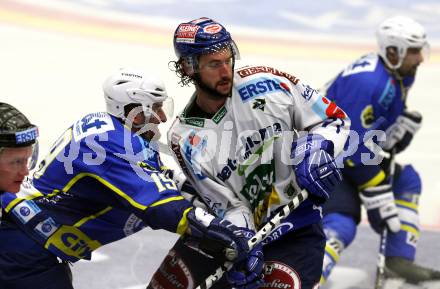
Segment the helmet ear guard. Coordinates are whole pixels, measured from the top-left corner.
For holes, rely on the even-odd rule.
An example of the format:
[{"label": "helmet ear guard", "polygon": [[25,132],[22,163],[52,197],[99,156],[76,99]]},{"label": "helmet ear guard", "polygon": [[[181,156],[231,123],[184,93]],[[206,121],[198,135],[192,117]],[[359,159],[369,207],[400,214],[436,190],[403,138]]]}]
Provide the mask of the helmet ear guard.
[{"label": "helmet ear guard", "polygon": [[[390,69],[398,69],[401,65],[407,53],[408,48],[419,48],[429,53],[429,43],[428,43],[424,27],[422,25],[410,18],[402,16],[396,16],[384,20],[379,26],[376,32],[376,36],[379,47],[379,54]],[[390,47],[395,47],[398,59],[396,64],[391,63],[387,56],[387,49]]]}]

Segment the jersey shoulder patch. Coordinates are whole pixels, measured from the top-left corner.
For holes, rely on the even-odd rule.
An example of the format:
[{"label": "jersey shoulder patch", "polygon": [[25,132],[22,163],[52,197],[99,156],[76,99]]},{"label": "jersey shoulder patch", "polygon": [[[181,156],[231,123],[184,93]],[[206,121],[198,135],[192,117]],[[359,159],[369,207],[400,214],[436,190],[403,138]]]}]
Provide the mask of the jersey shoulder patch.
[{"label": "jersey shoulder patch", "polygon": [[112,118],[109,114],[102,112],[98,112],[96,113],[92,113],[85,116],[81,119],[77,121],[73,124],[73,136],[75,141],[77,142],[86,137],[90,135],[96,134],[100,134],[105,132],[110,131],[115,129]]},{"label": "jersey shoulder patch", "polygon": [[366,55],[357,60],[346,67],[342,73],[342,77],[343,77],[364,72],[371,72],[375,71],[376,68],[379,60],[379,56],[376,54],[373,53]]}]

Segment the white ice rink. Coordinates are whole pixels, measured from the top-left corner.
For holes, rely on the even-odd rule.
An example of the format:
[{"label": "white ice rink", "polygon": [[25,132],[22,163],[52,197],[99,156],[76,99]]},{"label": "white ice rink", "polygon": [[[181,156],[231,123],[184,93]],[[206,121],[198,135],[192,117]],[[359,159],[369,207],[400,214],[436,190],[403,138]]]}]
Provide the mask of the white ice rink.
[{"label": "white ice rink", "polygon": [[[191,89],[179,87],[175,74],[168,69],[168,62],[175,59],[172,47],[172,32],[179,22],[192,19],[193,15],[183,15],[173,18],[152,14],[142,17],[138,14],[120,13],[114,10],[96,9],[96,5],[104,5],[107,1],[101,0],[77,2],[93,2],[94,5],[72,5],[77,1],[18,1],[0,0],[0,101],[11,103],[25,113],[40,129],[41,157],[46,154],[51,143],[75,120],[90,112],[103,111],[105,107],[101,89],[102,80],[112,71],[122,66],[136,66],[150,70],[164,79],[169,94],[175,99],[175,110],[181,111],[191,93]],[[317,36],[293,30],[285,31],[251,29],[223,21],[233,35],[241,51],[242,63],[265,64],[289,72],[317,89],[331,78],[348,63],[360,55],[376,48],[373,36],[375,25],[388,15],[383,11],[370,19],[372,30],[356,37],[352,36],[321,34]],[[423,193],[420,206],[421,223],[425,229],[434,230],[440,229],[440,77],[440,52],[438,42],[433,42],[430,59],[420,67],[417,79],[409,97],[408,106],[423,113],[424,120],[422,128],[408,150],[398,156],[397,161],[404,163],[413,163],[420,173],[423,181]],[[87,266],[77,278],[77,288],[140,288],[139,276],[125,275],[120,283],[106,284],[107,273],[96,263],[96,272],[90,273]],[[159,262],[160,256],[146,254],[147,258],[152,258],[148,275]],[[166,233],[155,233],[155,237],[165,239],[172,243],[173,237]],[[85,275],[97,278],[90,284],[84,279]],[[423,23],[424,17],[419,13],[414,16]],[[129,266],[135,266],[136,259],[130,258]],[[99,257],[104,258],[113,251],[108,250]],[[178,3],[173,1],[151,1],[157,3]],[[440,10],[439,5],[434,3],[432,9]],[[75,266],[75,271],[84,266],[80,263]],[[106,286],[88,286],[101,282]],[[126,6],[139,1],[125,1]],[[160,252],[165,252],[168,246],[164,244]],[[206,1],[189,1],[195,5]],[[147,251],[156,249],[142,247]],[[165,135],[167,126],[162,128]],[[149,231],[142,236],[153,234]],[[440,252],[433,252],[437,257]]]}]

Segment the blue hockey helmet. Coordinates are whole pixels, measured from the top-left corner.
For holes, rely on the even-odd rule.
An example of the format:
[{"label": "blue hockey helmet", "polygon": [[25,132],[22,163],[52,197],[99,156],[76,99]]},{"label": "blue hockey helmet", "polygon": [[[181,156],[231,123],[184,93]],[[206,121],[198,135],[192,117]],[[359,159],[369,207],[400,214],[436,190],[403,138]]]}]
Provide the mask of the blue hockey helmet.
[{"label": "blue hockey helmet", "polygon": [[174,37],[173,42],[176,56],[180,59],[184,59],[187,65],[189,64],[194,69],[196,68],[195,64],[197,63],[197,56],[213,53],[217,52],[229,47],[233,53],[234,59],[239,59],[239,51],[229,32],[219,23],[209,18],[203,17],[201,18],[179,24],[174,33]]}]

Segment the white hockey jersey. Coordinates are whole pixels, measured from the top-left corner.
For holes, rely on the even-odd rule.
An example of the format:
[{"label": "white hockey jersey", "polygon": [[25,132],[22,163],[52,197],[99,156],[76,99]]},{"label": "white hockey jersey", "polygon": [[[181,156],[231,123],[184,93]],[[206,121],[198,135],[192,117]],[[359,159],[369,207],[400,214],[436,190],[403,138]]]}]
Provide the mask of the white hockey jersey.
[{"label": "white hockey jersey", "polygon": [[[272,68],[263,66],[246,66],[235,71],[232,95],[221,109],[210,119],[186,117],[186,108],[174,122],[168,134],[168,142],[183,172],[198,192],[212,212],[231,221],[236,225],[256,229],[266,222],[277,208],[287,203],[298,188],[290,159],[291,144],[301,131],[318,134],[334,142],[336,155],[341,152],[348,135],[349,119],[343,111],[309,86],[301,83],[296,77]],[[307,200],[285,220],[283,231],[301,227],[319,221],[321,217],[320,207],[315,206]],[[195,101],[194,95],[191,102]]]}]

